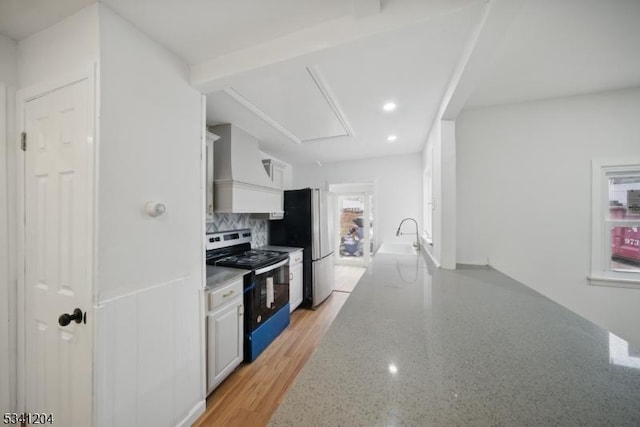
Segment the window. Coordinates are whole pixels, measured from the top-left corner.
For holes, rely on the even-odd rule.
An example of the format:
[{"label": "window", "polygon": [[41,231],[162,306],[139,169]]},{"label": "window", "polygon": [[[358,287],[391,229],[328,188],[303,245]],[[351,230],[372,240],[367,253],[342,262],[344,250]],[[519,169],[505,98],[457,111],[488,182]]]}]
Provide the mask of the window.
[{"label": "window", "polygon": [[633,287],[640,288],[640,159],[631,160],[627,159],[616,161],[593,161],[592,199],[592,260],[590,282],[595,285]]}]

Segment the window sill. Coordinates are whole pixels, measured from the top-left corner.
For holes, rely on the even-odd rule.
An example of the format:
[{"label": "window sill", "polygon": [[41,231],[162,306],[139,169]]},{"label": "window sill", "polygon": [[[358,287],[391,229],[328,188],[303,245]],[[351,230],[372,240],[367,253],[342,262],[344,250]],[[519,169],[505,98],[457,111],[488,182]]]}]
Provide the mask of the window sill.
[{"label": "window sill", "polygon": [[433,241],[431,237],[424,232],[423,232],[422,236],[423,244],[425,244],[431,246],[433,245]]},{"label": "window sill", "polygon": [[640,280],[636,279],[628,279],[611,277],[603,276],[595,276],[591,275],[593,276],[588,276],[589,281],[592,286],[597,286],[616,287],[623,288],[640,289]]}]

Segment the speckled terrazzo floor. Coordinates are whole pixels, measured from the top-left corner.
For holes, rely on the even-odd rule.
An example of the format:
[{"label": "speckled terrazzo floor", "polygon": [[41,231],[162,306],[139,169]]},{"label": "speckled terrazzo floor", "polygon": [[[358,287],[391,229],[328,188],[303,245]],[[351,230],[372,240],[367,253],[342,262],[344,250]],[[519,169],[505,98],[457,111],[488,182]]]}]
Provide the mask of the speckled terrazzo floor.
[{"label": "speckled terrazzo floor", "polygon": [[455,271],[437,270],[420,257],[377,255],[271,420],[271,426],[432,426],[449,425],[499,426],[598,426],[602,425],[640,426],[640,356],[628,353],[623,341],[521,284],[489,268],[465,268]]}]

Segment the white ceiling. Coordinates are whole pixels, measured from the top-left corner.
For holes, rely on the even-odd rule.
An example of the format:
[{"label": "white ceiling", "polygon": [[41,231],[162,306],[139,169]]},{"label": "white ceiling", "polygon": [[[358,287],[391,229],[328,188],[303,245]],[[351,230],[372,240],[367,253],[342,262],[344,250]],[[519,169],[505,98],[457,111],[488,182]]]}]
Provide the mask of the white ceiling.
[{"label": "white ceiling", "polygon": [[640,0],[530,0],[525,3],[505,35],[485,76],[481,78],[467,103],[466,108],[503,104],[640,86]]},{"label": "white ceiling", "polygon": [[44,29],[58,22],[85,7],[96,2],[96,0],[0,0],[0,33],[15,40],[19,40]]},{"label": "white ceiling", "polygon": [[[473,25],[478,19],[482,4],[477,4],[417,25],[365,38],[357,41],[248,72],[226,79],[225,86],[231,88],[292,134],[300,136],[298,129],[315,129],[324,116],[316,111],[319,95],[306,87],[307,66],[316,71],[321,77],[333,100],[356,135],[314,140],[297,144],[224,91],[215,92],[207,96],[207,118],[210,123],[234,123],[258,138],[262,150],[282,160],[295,164],[314,162],[327,162],[417,152],[421,150],[431,124],[440,105],[446,87]],[[395,112],[386,113],[381,109],[386,100],[394,100],[398,106]],[[335,132],[334,123],[323,124],[326,136]],[[389,134],[397,135],[395,143],[386,142]]]},{"label": "white ceiling", "polygon": [[[348,43],[333,43],[332,47],[225,78],[221,87],[231,88],[263,114],[261,118],[224,91],[208,95],[208,120],[215,122],[234,122],[259,137],[264,151],[291,163],[324,162],[416,152],[421,149],[455,66],[474,27],[479,21],[485,0],[380,0],[380,16],[394,16],[404,8],[428,5],[434,13],[419,17],[422,23],[406,26],[386,27]],[[640,0],[521,0],[522,7],[493,51],[495,57],[484,56],[489,63],[488,71],[478,79],[465,108],[469,108],[640,86]],[[246,52],[269,41],[295,38],[308,29],[342,28],[335,22],[352,22],[354,4],[376,5],[374,0],[101,0],[190,64],[196,66],[214,58],[227,58],[235,52]],[[50,26],[95,1],[91,0],[0,0],[0,33],[18,40]],[[382,103],[393,98],[398,104],[398,110],[388,115],[381,111]],[[341,134],[346,130],[356,136],[327,138],[296,144],[291,139],[307,139]],[[321,93],[308,77],[307,67],[319,75],[325,94]],[[399,137],[393,145],[385,141],[391,132]],[[509,0],[494,0],[492,10]],[[383,23],[373,17],[368,24]],[[265,119],[277,122],[275,127],[267,124]]]},{"label": "white ceiling", "polygon": [[323,138],[349,135],[348,131],[340,120],[340,114],[332,108],[331,100],[335,97],[324,96],[320,88],[325,88],[326,85],[319,86],[321,78],[317,70],[307,67],[292,66],[290,67],[278,67],[278,73],[263,70],[257,78],[234,79],[231,91],[227,90],[228,94],[244,105],[256,111],[258,115],[265,113],[280,126],[288,131],[291,139],[296,143]]},{"label": "white ceiling", "polygon": [[353,0],[183,0],[102,0],[115,11],[135,24],[152,37],[183,58],[187,63],[192,64],[230,52],[252,46],[266,40],[280,37],[317,24],[349,14]]}]

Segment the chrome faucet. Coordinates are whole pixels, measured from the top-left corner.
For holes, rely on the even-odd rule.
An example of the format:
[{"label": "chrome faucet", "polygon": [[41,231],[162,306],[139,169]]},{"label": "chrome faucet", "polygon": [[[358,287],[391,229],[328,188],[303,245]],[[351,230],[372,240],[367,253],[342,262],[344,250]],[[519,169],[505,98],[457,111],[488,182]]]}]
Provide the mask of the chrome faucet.
[{"label": "chrome faucet", "polygon": [[[412,218],[404,218],[401,222],[396,232],[396,236],[398,236],[404,234],[408,234],[406,233],[401,233],[401,228],[402,226],[405,221],[410,220],[414,222],[416,231],[415,230],[416,237],[416,241],[413,245],[415,249],[419,251],[420,249],[418,225],[416,220]],[[407,233],[410,234],[412,233]]]}]

